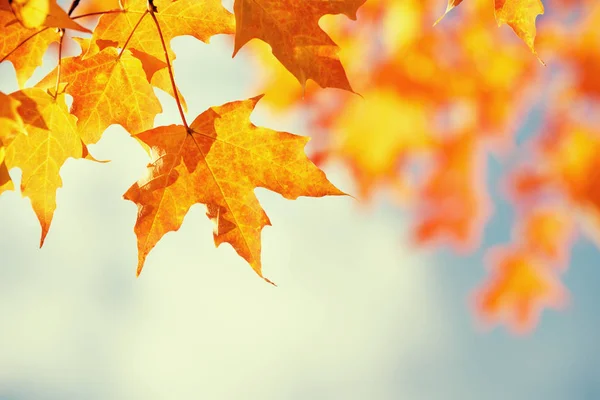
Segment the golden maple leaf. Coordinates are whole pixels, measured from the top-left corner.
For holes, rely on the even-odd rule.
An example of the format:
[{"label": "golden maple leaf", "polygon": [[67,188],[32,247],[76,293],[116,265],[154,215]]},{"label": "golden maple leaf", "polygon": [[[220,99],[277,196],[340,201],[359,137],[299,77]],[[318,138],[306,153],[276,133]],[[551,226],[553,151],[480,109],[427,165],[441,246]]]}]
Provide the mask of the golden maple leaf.
[{"label": "golden maple leaf", "polygon": [[[71,111],[77,118],[77,125],[85,144],[92,144],[97,142],[106,128],[112,124],[120,124],[129,132],[133,134],[152,128],[155,115],[161,112],[162,108],[151,86],[148,82],[140,61],[126,49],[120,56],[115,48],[109,47],[91,57],[84,59],[82,55],[75,57],[67,58],[62,61],[61,74],[61,81],[68,84],[64,90],[74,98]],[[55,70],[36,85],[42,88],[51,88],[55,86],[57,70]]]},{"label": "golden maple leaf", "polygon": [[91,33],[91,31],[76,22],[57,4],[56,0],[0,0],[0,11],[4,10],[13,14],[13,19],[16,18],[24,28],[36,28],[47,27],[78,30],[82,32]]},{"label": "golden maple leaf", "polygon": [[24,87],[26,81],[30,78],[37,67],[41,66],[43,56],[51,43],[58,42],[60,38],[59,33],[54,29],[39,29],[27,28],[18,23],[14,23],[14,15],[9,11],[4,11],[0,9],[0,27],[2,27],[2,32],[0,35],[0,62],[9,61],[12,63],[15,70],[19,87]]},{"label": "golden maple leaf", "polygon": [[50,0],[15,0],[11,1],[7,0],[2,0],[0,3],[0,9],[5,9],[7,4],[24,27],[29,28],[39,28],[43,25],[50,10]]},{"label": "golden maple leaf", "polygon": [[142,269],[146,258],[150,251],[167,232],[178,230],[189,208],[197,202],[207,205],[207,215],[215,224],[214,239],[217,246],[226,241],[247,261],[258,275],[262,276],[260,235],[263,227],[270,224],[269,218],[261,207],[254,193],[255,188],[262,187],[282,194],[285,198],[294,199],[300,196],[318,197],[344,194],[329,182],[324,173],[308,160],[303,150],[308,138],[255,126],[248,119],[261,96],[242,101],[231,102],[218,107],[212,107],[198,116],[190,126],[189,131],[182,125],[161,126],[138,134],[136,138],[147,144],[153,150],[154,160],[148,166],[147,175],[131,187],[123,196],[138,205],[138,215],[135,230],[138,240],[138,276]]},{"label": "golden maple leaf", "polygon": [[516,247],[514,248],[498,248],[491,252],[490,263],[492,274],[488,282],[481,287],[474,295],[474,305],[486,322],[505,320],[516,333],[529,332],[536,324],[543,307],[552,307],[558,309],[564,307],[568,299],[568,294],[558,279],[544,264],[540,259],[526,249]]},{"label": "golden maple leaf", "polygon": [[[538,15],[544,14],[544,7],[541,0],[494,0],[494,7],[496,20],[499,26],[503,24],[509,25],[518,36],[524,41],[534,54],[536,54],[534,44],[536,33],[536,27],[535,22]],[[448,0],[448,4],[444,15],[435,23],[437,24],[447,13],[460,4],[464,0]]]},{"label": "golden maple leaf", "polygon": [[571,215],[564,208],[552,207],[538,207],[524,217],[518,229],[517,239],[522,246],[530,251],[541,259],[553,262],[557,267],[562,269],[566,266],[567,250],[574,234],[574,226]]},{"label": "golden maple leaf", "polygon": [[42,245],[48,232],[56,206],[56,190],[62,186],[59,170],[68,158],[85,158],[88,154],[85,146],[82,142],[77,130],[75,117],[69,114],[63,93],[55,98],[45,91],[38,88],[31,88],[13,93],[9,96],[20,103],[18,110],[23,121],[24,131],[16,136],[6,151],[6,164],[9,170],[18,166],[22,171],[21,191],[23,195],[30,198],[33,209],[41,224],[41,235],[40,246]]}]

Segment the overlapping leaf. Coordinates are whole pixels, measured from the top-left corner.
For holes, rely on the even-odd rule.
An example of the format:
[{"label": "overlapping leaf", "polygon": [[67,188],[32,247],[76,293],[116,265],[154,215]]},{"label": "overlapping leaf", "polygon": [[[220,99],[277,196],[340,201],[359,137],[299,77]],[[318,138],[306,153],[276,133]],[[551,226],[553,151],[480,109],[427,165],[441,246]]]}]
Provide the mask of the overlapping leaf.
[{"label": "overlapping leaf", "polygon": [[[494,0],[495,14],[498,25],[506,24],[510,26],[514,31],[527,45],[535,54],[534,44],[536,33],[536,27],[535,23],[538,15],[544,14],[544,8],[541,0]],[[448,0],[447,8],[444,15],[463,2],[463,0]]]},{"label": "overlapping leaf", "polygon": [[18,110],[23,121],[24,131],[16,136],[6,151],[6,164],[9,169],[16,167],[22,169],[21,193],[30,198],[33,209],[39,220],[42,227],[40,245],[42,245],[48,232],[56,206],[56,190],[62,186],[62,181],[59,174],[60,169],[68,158],[82,158],[87,156],[87,150],[82,142],[77,130],[75,117],[70,115],[63,94],[55,98],[42,89],[36,88],[30,88],[11,94],[10,97],[20,103]]},{"label": "overlapping leaf", "polygon": [[[60,40],[60,32],[55,28],[72,29],[85,32],[91,31],[72,20],[54,1],[50,1],[49,13],[40,26],[34,23],[24,25],[18,22],[7,0],[0,0],[0,26],[2,30],[0,36],[0,62],[10,61],[15,69],[19,86],[23,87],[36,68],[42,64],[42,58],[50,45]],[[32,29],[26,26],[37,26]]]},{"label": "overlapping leaf", "polygon": [[16,17],[25,28],[38,28],[43,25],[50,10],[50,4],[49,0],[14,0],[11,2],[8,0],[2,0],[0,3],[0,9],[5,10],[12,10]]},{"label": "overlapping leaf", "polygon": [[293,0],[235,0],[234,11],[236,19],[236,31],[234,55],[250,40],[257,38],[271,45],[273,54],[300,82],[303,87],[308,79],[312,79],[322,87],[331,87],[353,91],[338,56],[338,47],[319,26],[318,22],[321,17],[328,14],[344,14],[351,19],[356,19],[356,12],[366,0],[351,0],[304,2]]},{"label": "overlapping leaf", "polygon": [[247,100],[228,103],[219,107],[213,107],[198,116],[191,125],[189,133],[182,125],[163,126],[138,134],[137,138],[151,147],[154,153],[154,160],[148,167],[147,175],[131,187],[124,196],[138,205],[138,217],[135,228],[138,239],[138,275],[142,269],[147,255],[165,233],[178,230],[186,213],[193,204],[200,203],[207,205],[207,215],[215,223],[214,238],[217,245],[227,241],[262,277],[260,236],[263,227],[271,224],[254,193],[255,188],[262,187],[279,193],[289,199],[305,196],[319,197],[327,195],[343,195],[327,179],[324,173],[308,160],[303,151],[308,139],[288,133],[258,127],[250,123],[249,117],[260,97]]},{"label": "overlapping leaf", "polygon": [[0,12],[10,12],[20,23],[24,28],[31,29],[37,29],[43,27],[51,27],[56,28],[71,29],[87,33],[91,33],[88,29],[82,26],[75,21],[57,4],[56,0],[0,0]]},{"label": "overlapping leaf", "polygon": [[[120,124],[128,131],[133,134],[149,129],[153,126],[155,116],[162,111],[160,104],[149,83],[140,61],[126,49],[120,56],[116,49],[109,47],[89,58],[85,58],[81,55],[62,60],[61,81],[67,83],[66,92],[74,97],[71,111],[77,118],[77,125],[85,144],[97,143],[105,129],[112,124]],[[41,81],[37,86],[44,88],[51,88],[56,84],[56,70]]]},{"label": "overlapping leaf", "polygon": [[54,29],[43,28],[37,29],[29,29],[16,22],[12,12],[0,10],[0,27],[2,27],[2,33],[0,36],[0,61],[10,61],[13,65],[15,69],[19,86],[24,87],[25,83],[31,76],[36,68],[42,64],[42,58],[49,45],[54,42],[58,42],[60,37],[58,32]]}]

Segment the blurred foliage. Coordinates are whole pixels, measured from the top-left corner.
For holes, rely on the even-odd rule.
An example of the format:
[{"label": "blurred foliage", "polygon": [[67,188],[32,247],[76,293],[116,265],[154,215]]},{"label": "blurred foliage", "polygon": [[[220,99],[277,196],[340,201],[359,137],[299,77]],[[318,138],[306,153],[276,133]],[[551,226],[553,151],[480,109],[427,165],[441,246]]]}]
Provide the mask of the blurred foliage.
[{"label": "blurred foliage", "polygon": [[[600,113],[596,112],[600,98],[600,30],[600,3],[586,0],[545,0],[546,13],[537,18],[536,58],[506,25],[498,30],[490,0],[469,0],[440,19],[444,5],[438,0],[369,0],[359,11],[356,24],[331,15],[321,19],[321,25],[341,48],[340,57],[357,94],[336,90],[323,90],[310,81],[304,89],[272,56],[267,45],[255,43],[252,53],[264,68],[258,90],[264,90],[272,108],[281,111],[300,108],[308,115],[309,132],[316,140],[314,159],[319,164],[329,160],[341,162],[353,173],[361,199],[367,200],[377,191],[386,191],[395,203],[408,209],[414,217],[413,237],[418,244],[448,244],[462,253],[480,248],[483,230],[494,212],[486,184],[488,157],[495,157],[506,167],[505,193],[516,209],[512,243],[495,245],[488,258],[489,277],[472,296],[477,313],[485,323],[506,322],[514,332],[529,332],[536,324],[542,307],[564,307],[569,297],[559,278],[569,264],[569,251],[574,239],[583,234],[600,240],[600,195],[596,177],[600,167]],[[526,131],[525,143],[515,144],[516,133]],[[541,123],[527,123],[541,115]]]}]

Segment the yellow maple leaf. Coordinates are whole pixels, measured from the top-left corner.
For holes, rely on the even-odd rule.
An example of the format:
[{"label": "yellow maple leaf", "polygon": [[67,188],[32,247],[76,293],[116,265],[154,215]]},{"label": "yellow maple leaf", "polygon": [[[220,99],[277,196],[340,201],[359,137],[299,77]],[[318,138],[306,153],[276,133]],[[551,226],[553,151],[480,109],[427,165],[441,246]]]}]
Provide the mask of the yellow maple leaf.
[{"label": "yellow maple leaf", "polygon": [[16,136],[12,143],[7,147],[6,162],[8,169],[19,167],[22,171],[21,191],[23,195],[30,198],[32,207],[40,222],[42,228],[40,246],[42,245],[48,232],[56,206],[56,190],[62,186],[62,181],[59,174],[60,169],[68,158],[84,158],[87,154],[87,150],[81,140],[76,127],[76,118],[69,114],[63,93],[55,98],[42,89],[36,88],[31,88],[10,94],[11,97],[20,103],[19,112],[24,124],[24,132]]},{"label": "yellow maple leaf", "polygon": [[[152,128],[155,116],[163,110],[151,86],[148,82],[140,61],[126,49],[120,56],[115,48],[108,47],[92,57],[86,58],[82,56],[67,58],[62,61],[61,76],[61,81],[68,84],[64,90],[73,97],[73,103],[71,111],[77,118],[77,125],[85,144],[92,144],[97,142],[106,128],[112,124],[120,124],[129,132],[133,134]],[[56,80],[56,69],[36,85],[42,88],[54,88]]]},{"label": "yellow maple leaf", "polygon": [[[494,7],[496,20],[499,26],[503,24],[509,25],[518,36],[524,41],[534,54],[537,54],[534,47],[534,43],[536,34],[536,27],[535,23],[538,15],[544,14],[544,8],[541,0],[494,0]],[[444,15],[436,21],[436,25],[448,12],[460,4],[464,0],[448,0],[448,4]]]},{"label": "yellow maple leaf", "polygon": [[[189,35],[207,43],[212,36],[219,34],[234,34],[235,24],[233,16],[222,5],[220,0],[180,0],[176,1],[166,0],[154,0],[154,4],[157,9],[154,13],[160,25],[167,47],[170,59],[175,58],[169,46],[170,41],[177,36]],[[96,28],[93,33],[92,40],[100,49],[109,45],[122,48],[127,42],[127,47],[146,53],[160,60],[164,60],[164,50],[154,22],[147,11],[148,6],[146,0],[128,0],[122,13],[105,14],[101,17]],[[96,53],[97,49],[91,48],[90,54]]]},{"label": "yellow maple leaf", "polygon": [[255,188],[262,187],[279,193],[289,199],[306,196],[344,195],[328,181],[324,173],[308,160],[303,150],[308,138],[255,126],[248,119],[260,97],[228,103],[218,107],[212,107],[198,116],[190,126],[189,132],[183,125],[162,126],[141,133],[135,136],[150,147],[154,154],[153,162],[149,164],[146,176],[129,188],[124,197],[138,205],[138,216],[135,227],[138,243],[138,276],[142,269],[146,258],[150,251],[167,232],[178,230],[188,210],[193,204],[200,203],[207,205],[207,215],[215,223],[214,238],[216,245],[227,242],[249,263],[256,273],[262,276],[261,265],[261,230],[270,222],[254,193]]},{"label": "yellow maple leaf", "polygon": [[23,121],[18,113],[17,109],[20,104],[17,100],[1,92],[0,93],[0,195],[5,191],[13,189],[13,183],[8,173],[8,169],[5,163],[5,157],[6,149],[12,142],[14,138],[19,132],[23,132]]}]

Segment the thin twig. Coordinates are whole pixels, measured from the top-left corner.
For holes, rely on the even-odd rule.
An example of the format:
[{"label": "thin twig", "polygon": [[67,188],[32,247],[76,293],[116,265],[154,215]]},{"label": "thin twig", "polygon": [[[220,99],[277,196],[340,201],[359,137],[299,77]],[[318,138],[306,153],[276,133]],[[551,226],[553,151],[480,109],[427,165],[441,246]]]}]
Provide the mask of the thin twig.
[{"label": "thin twig", "polygon": [[53,96],[55,100],[57,99],[60,82],[61,81],[62,51],[63,47],[64,29],[60,29],[59,32],[60,37],[59,42],[58,56],[57,75],[55,90],[55,92]]},{"label": "thin twig", "polygon": [[123,53],[131,39],[136,30],[137,29],[144,18],[148,13],[148,11],[145,11],[137,22],[133,29],[132,30],[120,51],[118,56],[117,59],[120,59]]},{"label": "thin twig", "polygon": [[190,129],[187,123],[182,107],[174,77],[171,63],[166,45],[162,31],[154,10],[155,8],[152,0],[149,0],[148,5],[149,3],[148,11],[153,19],[155,23],[161,42],[164,52],[165,59],[167,66],[172,86],[173,92],[182,122],[187,132],[189,133]]}]

